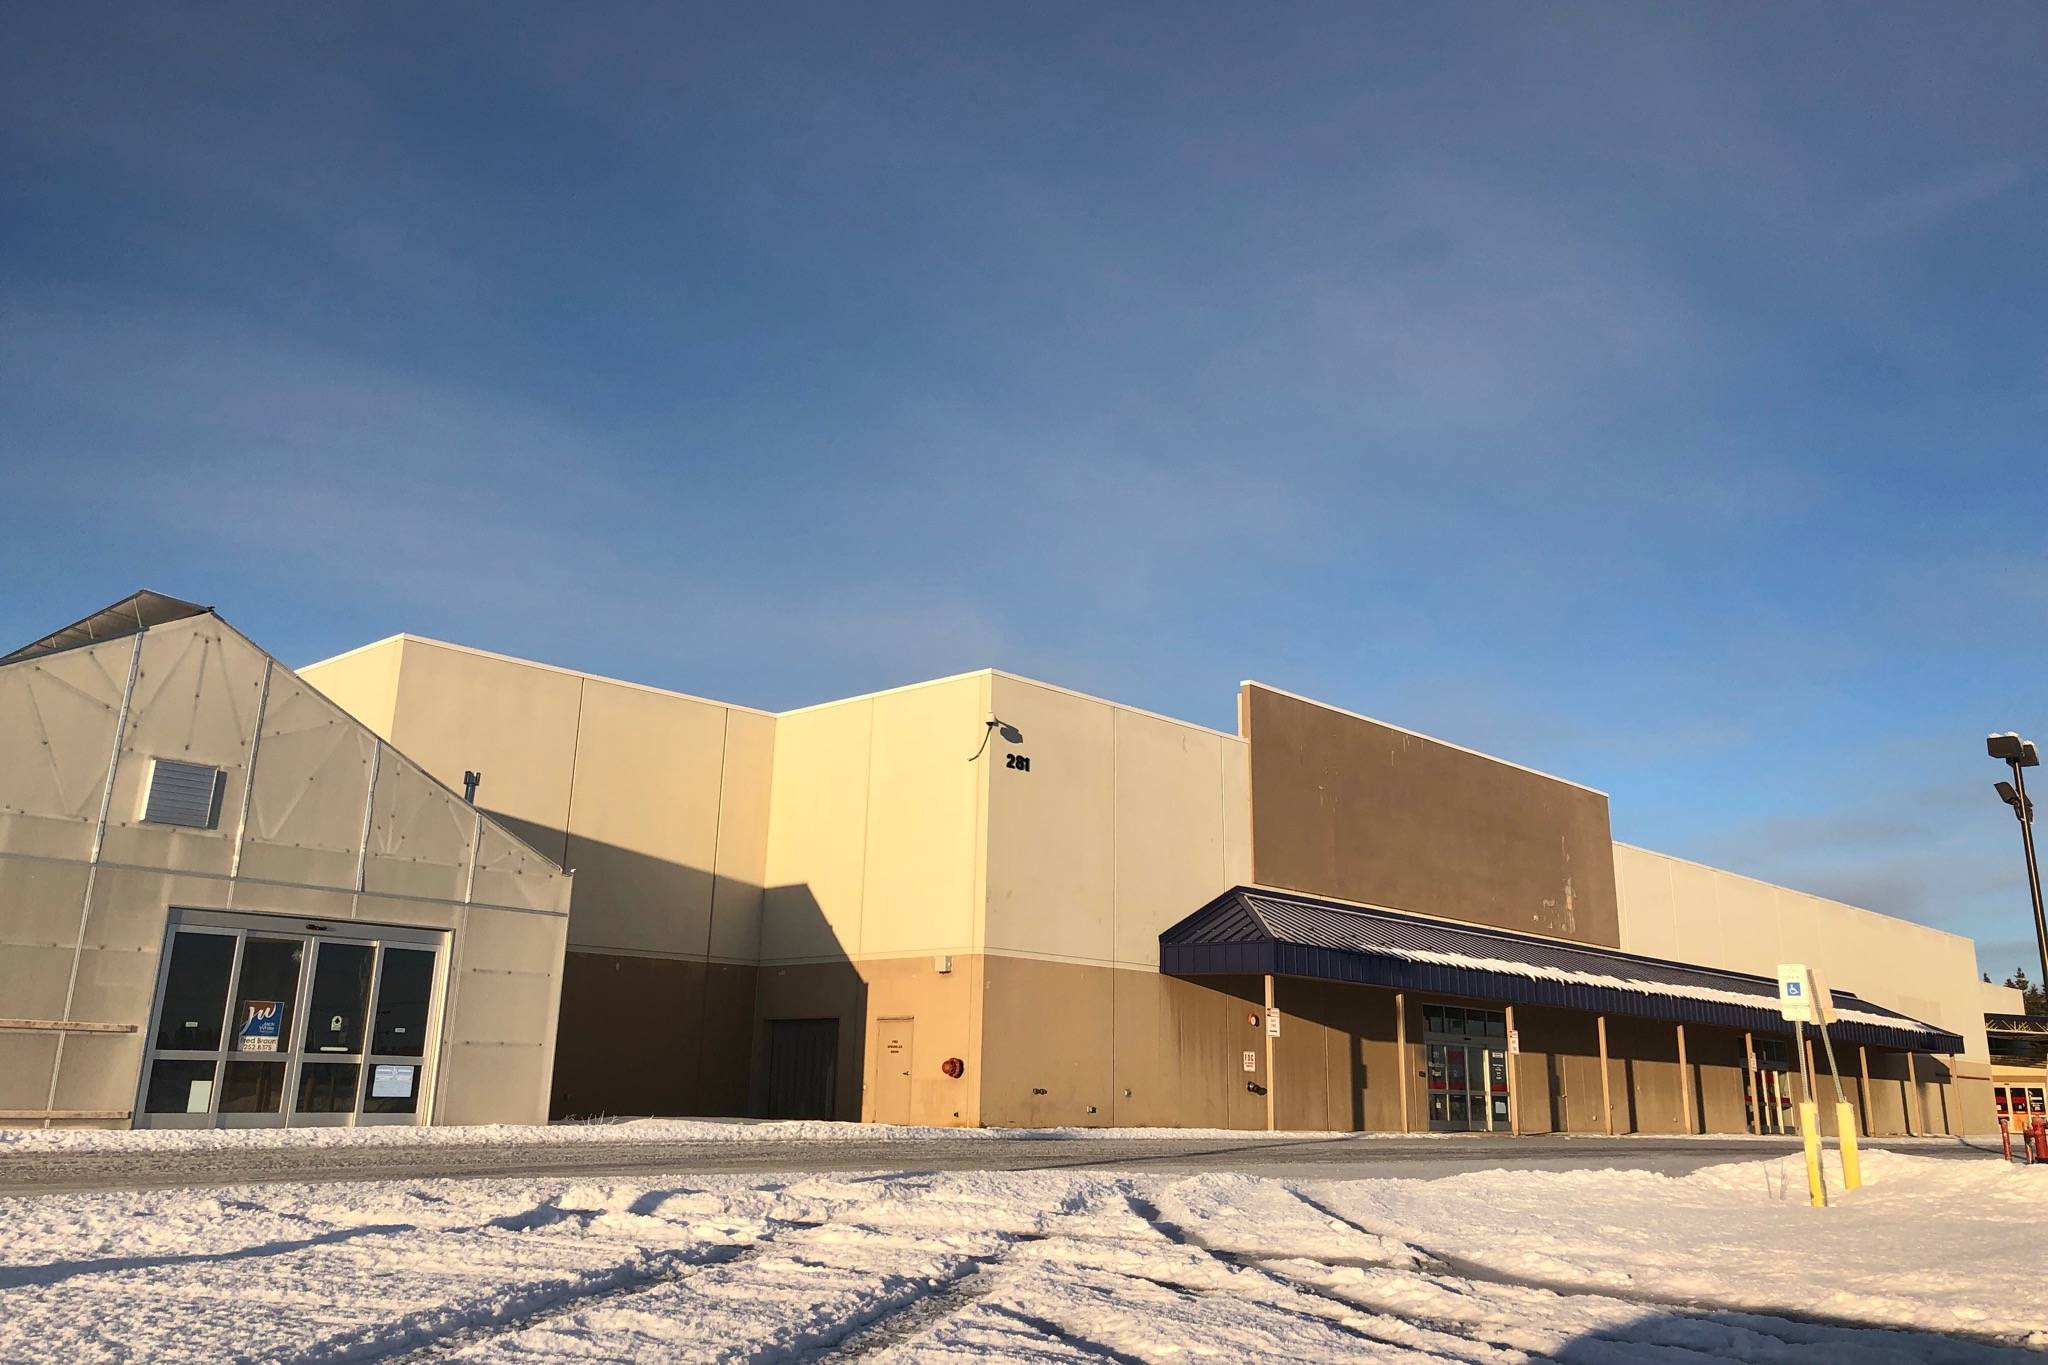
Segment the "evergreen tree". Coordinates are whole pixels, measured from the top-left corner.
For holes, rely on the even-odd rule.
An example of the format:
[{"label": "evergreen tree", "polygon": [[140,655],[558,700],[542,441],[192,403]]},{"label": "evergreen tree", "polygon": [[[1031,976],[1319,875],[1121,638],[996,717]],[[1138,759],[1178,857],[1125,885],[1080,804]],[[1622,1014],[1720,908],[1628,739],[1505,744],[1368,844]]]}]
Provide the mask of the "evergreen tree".
[{"label": "evergreen tree", "polygon": [[2024,1013],[2031,1015],[2048,1015],[2048,988],[2031,983],[2024,968],[2019,968],[2003,983],[2008,987],[2021,990],[2024,1003]]}]

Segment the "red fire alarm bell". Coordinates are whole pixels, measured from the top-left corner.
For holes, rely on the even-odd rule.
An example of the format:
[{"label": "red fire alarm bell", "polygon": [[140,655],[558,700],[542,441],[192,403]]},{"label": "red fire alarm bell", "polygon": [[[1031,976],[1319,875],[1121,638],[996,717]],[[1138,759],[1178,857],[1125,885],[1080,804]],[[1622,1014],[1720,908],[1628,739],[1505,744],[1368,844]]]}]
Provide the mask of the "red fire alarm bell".
[{"label": "red fire alarm bell", "polygon": [[950,1078],[960,1079],[964,1072],[964,1063],[961,1058],[953,1057],[945,1060],[941,1066],[942,1072]]}]

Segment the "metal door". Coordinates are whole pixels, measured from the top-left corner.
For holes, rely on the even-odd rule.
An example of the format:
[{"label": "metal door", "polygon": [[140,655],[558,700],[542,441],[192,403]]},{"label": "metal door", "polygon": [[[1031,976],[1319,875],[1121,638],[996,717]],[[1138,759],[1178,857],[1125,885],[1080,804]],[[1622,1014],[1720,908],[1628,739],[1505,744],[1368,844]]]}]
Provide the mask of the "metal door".
[{"label": "metal door", "polygon": [[769,1057],[766,1117],[773,1119],[829,1119],[834,1117],[838,1036],[838,1019],[781,1019],[769,1021]]},{"label": "metal door", "polygon": [[876,1028],[877,1043],[872,1118],[874,1122],[904,1124],[911,1122],[911,1085],[914,1054],[914,1018],[877,1019]]}]

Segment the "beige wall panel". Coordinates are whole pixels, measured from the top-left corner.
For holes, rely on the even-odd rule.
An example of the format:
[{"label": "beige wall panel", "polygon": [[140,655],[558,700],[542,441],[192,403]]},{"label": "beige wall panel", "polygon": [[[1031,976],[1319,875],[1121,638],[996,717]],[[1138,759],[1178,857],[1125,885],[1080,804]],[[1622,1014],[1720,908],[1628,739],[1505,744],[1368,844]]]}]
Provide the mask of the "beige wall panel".
[{"label": "beige wall panel", "polygon": [[377,739],[321,694],[287,670],[275,669],[265,707],[240,868],[241,876],[340,888],[354,888]]},{"label": "beige wall panel", "polygon": [[[119,762],[115,771],[102,857],[105,861],[224,874],[230,869],[234,854],[232,835],[240,822],[250,750],[253,743],[267,657],[216,618],[208,614],[154,628],[145,634]],[[141,816],[155,757],[211,765],[224,771],[217,829],[199,830],[144,823]]]},{"label": "beige wall panel", "polygon": [[1241,740],[1222,740],[1223,816],[1225,836],[1225,883],[1231,887],[1250,884],[1254,881],[1250,795],[1250,745]]},{"label": "beige wall panel", "polygon": [[68,980],[75,950],[68,947],[40,947],[8,946],[0,954],[0,1016],[48,1020],[63,1019]]},{"label": "beige wall panel", "polygon": [[774,717],[729,709],[718,821],[710,955],[750,964],[760,958],[762,906],[770,823],[775,737]]},{"label": "beige wall panel", "polygon": [[[1728,894],[1730,880],[1715,870],[1682,863],[1669,865],[1667,888],[1673,916],[1673,957],[1680,961],[1724,966],[1768,976],[1775,973],[1779,945],[1774,898],[1760,898],[1747,903]],[[1743,913],[1720,915],[1679,912],[1678,907],[1743,905]]]},{"label": "beige wall panel", "polygon": [[1255,878],[1262,884],[1608,946],[1618,943],[1613,856],[1606,797],[1601,793],[1256,685],[1247,685],[1240,701],[1250,743]]},{"label": "beige wall panel", "polygon": [[[316,913],[312,907],[305,912],[316,918],[353,918],[357,922],[459,932],[472,916],[499,915],[488,907],[469,907],[440,902],[371,895],[352,897],[352,907],[336,915]],[[331,901],[324,896],[316,905],[321,908],[331,905]],[[284,910],[290,902],[280,900],[275,907]],[[308,900],[307,904],[311,907],[317,903]]]},{"label": "beige wall panel", "polygon": [[1637,954],[1682,961],[1678,940],[1676,911],[1668,860],[1647,856],[1630,846],[1617,844],[1614,852],[1622,947]]},{"label": "beige wall panel", "polygon": [[468,884],[472,848],[476,838],[477,811],[430,779],[420,768],[388,746],[379,758],[371,813],[369,847],[364,870],[364,890],[375,893],[460,901]]},{"label": "beige wall panel", "polygon": [[85,906],[85,891],[89,873],[87,864],[0,856],[0,945],[43,946],[70,946],[77,943]]},{"label": "beige wall panel", "polygon": [[[54,1035],[0,1033],[0,1109],[43,1110],[47,1104],[57,1042]],[[7,999],[4,984],[0,984],[0,1003]],[[4,983],[5,963],[0,963],[0,983]]]},{"label": "beige wall panel", "polygon": [[575,780],[570,811],[569,865],[577,869],[579,890],[572,919],[572,939],[577,945],[702,954],[708,939],[727,724],[725,707],[586,679],[575,751]]},{"label": "beige wall panel", "polygon": [[80,1035],[69,1035],[64,1045],[52,1109],[80,1111],[132,1111],[136,1101],[143,1044],[141,1035]]},{"label": "beige wall panel", "polygon": [[1688,1024],[1686,1037],[1688,1058],[1695,1072],[1693,1080],[1696,1121],[1703,1125],[1701,1130],[1710,1133],[1744,1133],[1749,1125],[1744,1097],[1746,1058],[1741,1031]]},{"label": "beige wall panel", "polygon": [[[1615,859],[1622,873],[1621,946],[1626,950],[1767,976],[1782,962],[1804,962],[1820,971],[1829,985],[1960,1034],[1968,1059],[1987,1056],[1973,943],[1967,938],[1627,845],[1615,845]],[[1677,925],[1670,938],[1662,927],[1668,920]]]},{"label": "beige wall panel", "polygon": [[83,949],[79,954],[78,971],[70,1017],[80,1021],[146,1025],[154,997],[160,948],[154,945],[144,948]]},{"label": "beige wall panel", "polygon": [[499,970],[458,968],[459,976],[444,1036],[452,1044],[540,1045],[551,1041],[551,1014],[557,988],[556,979],[552,974]]},{"label": "beige wall panel", "polygon": [[[970,1022],[977,958],[956,955],[951,973],[937,974],[930,958],[866,959],[856,963],[865,985],[867,1038],[864,1076],[867,1084],[862,1118],[876,1120],[875,1068],[878,1063],[877,1020],[906,1017],[915,1020],[910,1088],[910,1123],[948,1126],[975,1124],[977,1086]],[[960,1079],[948,1078],[940,1067],[950,1057],[959,1057],[968,1068]]]},{"label": "beige wall panel", "polygon": [[470,899],[477,904],[566,913],[570,904],[572,878],[490,820],[484,820],[481,831],[475,878]]},{"label": "beige wall panel", "polygon": [[1880,1136],[1901,1136],[1907,1133],[1909,1116],[1906,1103],[1906,1075],[1904,1054],[1887,1049],[1870,1049],[1869,1060],[1872,1082],[1869,1093],[1869,1119],[1873,1134]]},{"label": "beige wall panel", "polygon": [[[243,878],[230,883],[228,907],[239,912],[269,914],[322,921],[343,921],[359,917],[357,895],[349,891],[258,882]],[[396,902],[409,907],[420,906],[419,902]],[[411,923],[409,919],[388,921],[395,923]]]},{"label": "beige wall panel", "polygon": [[1187,1124],[1182,1114],[1199,1103],[1185,1087],[1177,1052],[1178,1041],[1166,995],[1169,979],[1154,972],[1118,971],[1111,974],[1112,1004],[1111,1090],[1107,1121],[1117,1126],[1143,1126]]},{"label": "beige wall panel", "polygon": [[130,638],[0,667],[0,851],[84,859],[90,855],[133,644]]},{"label": "beige wall panel", "polygon": [[405,641],[391,741],[437,779],[459,792],[465,769],[482,773],[477,802],[550,860],[564,862],[579,704],[584,683],[580,677],[413,640]]},{"label": "beige wall panel", "polygon": [[540,1123],[546,1121],[546,1088],[550,1062],[545,1049],[537,1044],[516,1046],[493,1043],[456,1044],[445,1049],[442,1070],[436,1085],[433,1122],[443,1124]]},{"label": "beige wall panel", "polygon": [[1230,888],[1229,815],[1224,769],[1241,745],[1211,733],[1124,709],[1113,711],[1115,736],[1114,959],[1122,964],[1158,968],[1158,935]]},{"label": "beige wall panel", "polygon": [[[1001,674],[994,675],[992,697],[996,715],[1022,732],[1019,744],[993,736],[982,761],[988,764],[986,948],[990,951],[1029,952],[1102,962],[1113,961],[1115,949],[1115,707]],[[1028,756],[1033,767],[1027,773],[1006,767],[1011,752]]]},{"label": "beige wall panel", "polygon": [[965,761],[983,732],[980,677],[970,677],[883,694],[873,698],[862,903],[858,952],[967,952],[973,941],[973,898],[977,860],[976,817],[981,765]]},{"label": "beige wall panel", "polygon": [[1609,1050],[1619,1065],[1623,1080],[1615,1094],[1617,1131],[1665,1134],[1683,1132],[1681,1091],[1676,1056],[1675,1027],[1661,1022],[1614,1017],[1609,1020]]},{"label": "beige wall panel", "polygon": [[174,906],[196,909],[227,909],[232,882],[225,880],[102,866],[95,879],[91,909],[85,925],[84,944],[90,948],[159,950],[163,940],[169,909]]},{"label": "beige wall panel", "polygon": [[[1114,1018],[1112,969],[993,955],[984,960],[984,993],[982,1005],[982,1122],[991,1126],[1107,1125],[1110,1121]],[[1029,741],[1032,732],[1027,724],[1019,723]]]},{"label": "beige wall panel", "polygon": [[395,715],[400,668],[406,642],[402,637],[394,637],[296,671],[298,675],[380,737],[391,738]]},{"label": "beige wall panel", "polygon": [[778,717],[773,758],[774,779],[767,851],[767,889],[763,897],[762,962],[853,954],[860,944],[873,701],[862,700]]},{"label": "beige wall panel", "polygon": [[559,916],[496,911],[480,906],[471,906],[466,914],[460,946],[461,964],[465,970],[495,970],[545,976],[559,972],[565,951],[565,921]]}]

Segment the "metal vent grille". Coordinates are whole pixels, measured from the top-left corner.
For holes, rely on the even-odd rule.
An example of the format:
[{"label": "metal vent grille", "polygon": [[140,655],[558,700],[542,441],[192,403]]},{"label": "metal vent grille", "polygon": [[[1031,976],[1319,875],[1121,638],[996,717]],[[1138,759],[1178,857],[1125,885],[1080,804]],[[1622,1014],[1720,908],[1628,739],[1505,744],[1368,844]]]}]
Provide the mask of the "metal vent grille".
[{"label": "metal vent grille", "polygon": [[147,822],[207,829],[214,828],[218,822],[222,772],[214,766],[157,758],[154,762],[143,818]]}]

